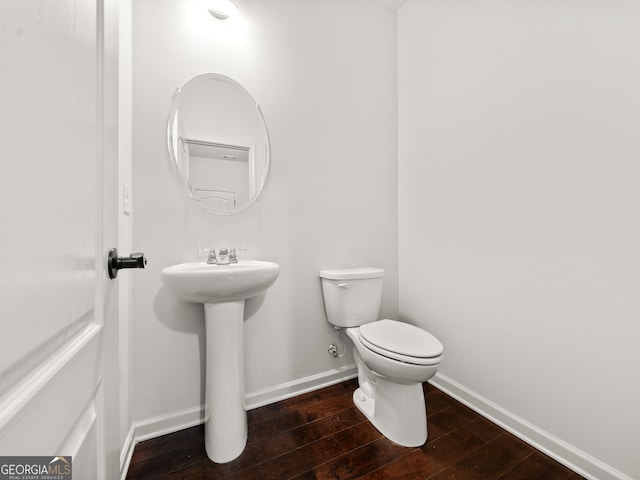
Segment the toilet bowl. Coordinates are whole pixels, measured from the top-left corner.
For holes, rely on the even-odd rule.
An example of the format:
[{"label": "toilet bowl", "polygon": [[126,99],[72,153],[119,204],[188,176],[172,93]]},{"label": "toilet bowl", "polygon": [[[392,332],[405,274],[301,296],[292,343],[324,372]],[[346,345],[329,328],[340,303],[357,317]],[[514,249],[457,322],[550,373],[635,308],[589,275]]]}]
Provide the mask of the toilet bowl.
[{"label": "toilet bowl", "polygon": [[358,388],[353,395],[354,404],[383,435],[398,444],[410,447],[422,446],[427,440],[426,406],[422,384],[435,374],[442,358],[443,346],[434,336],[417,326],[389,319],[377,319],[381,299],[384,270],[376,268],[357,268],[359,269],[321,270],[323,293],[328,320],[336,327],[344,329],[354,346],[353,353],[358,371]]}]

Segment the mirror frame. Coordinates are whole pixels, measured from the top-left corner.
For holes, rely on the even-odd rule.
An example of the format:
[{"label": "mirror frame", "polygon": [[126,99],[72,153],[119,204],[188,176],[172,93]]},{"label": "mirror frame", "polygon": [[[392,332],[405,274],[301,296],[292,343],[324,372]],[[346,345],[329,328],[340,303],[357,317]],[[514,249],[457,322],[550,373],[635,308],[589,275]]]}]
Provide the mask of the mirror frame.
[{"label": "mirror frame", "polygon": [[[213,214],[226,216],[239,214],[245,211],[255,203],[261,195],[268,180],[270,168],[270,139],[265,120],[260,106],[243,86],[231,77],[216,73],[203,73],[191,78],[181,87],[177,88],[174,94],[167,122],[166,137],[169,167],[173,178],[179,191],[185,194],[187,198],[204,210]],[[232,211],[226,212],[217,211],[204,205],[199,199],[195,198],[187,180],[183,176],[178,167],[177,154],[174,150],[174,126],[181,101],[185,94],[185,90],[191,84],[201,81],[206,78],[220,80],[235,86],[244,97],[254,105],[257,117],[264,131],[265,139],[265,173],[261,183],[257,186],[255,195],[251,198],[241,207],[236,208]],[[185,141],[189,138],[178,136],[178,141]]]}]

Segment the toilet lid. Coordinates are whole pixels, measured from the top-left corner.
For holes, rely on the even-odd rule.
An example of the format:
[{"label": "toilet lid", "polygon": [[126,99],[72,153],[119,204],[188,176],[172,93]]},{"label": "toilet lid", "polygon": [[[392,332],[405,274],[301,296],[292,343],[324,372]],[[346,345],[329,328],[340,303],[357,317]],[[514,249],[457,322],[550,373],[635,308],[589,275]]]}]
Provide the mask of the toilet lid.
[{"label": "toilet lid", "polygon": [[364,344],[375,351],[380,350],[385,351],[419,359],[438,357],[443,353],[443,346],[435,337],[426,331],[413,325],[397,321],[386,319],[366,324],[359,327],[359,331],[360,337]]},{"label": "toilet lid", "polygon": [[383,269],[372,267],[367,267],[363,268],[356,268],[342,269],[324,270],[320,271],[320,277],[332,280],[349,280],[362,279],[379,278],[384,277],[385,273]]}]

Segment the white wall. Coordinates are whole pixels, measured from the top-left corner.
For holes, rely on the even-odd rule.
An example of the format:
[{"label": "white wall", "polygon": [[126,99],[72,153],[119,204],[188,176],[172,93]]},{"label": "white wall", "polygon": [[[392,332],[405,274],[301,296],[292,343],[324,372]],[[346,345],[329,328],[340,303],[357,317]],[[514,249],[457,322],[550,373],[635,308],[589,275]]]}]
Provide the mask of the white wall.
[{"label": "white wall", "polygon": [[640,465],[637,455],[640,395],[638,378],[640,325],[640,187],[640,88],[640,3],[621,1],[497,1],[410,0],[399,10],[399,161],[400,315],[430,330],[444,343],[446,359],[440,368],[445,380],[484,401],[547,433],[549,439],[584,457],[592,478],[640,478]]},{"label": "white wall", "polygon": [[[337,361],[328,355],[326,347],[336,339],[325,318],[318,272],[322,268],[373,265],[387,269],[382,314],[397,316],[396,12],[370,0],[269,0],[242,0],[240,25],[220,23],[201,11],[190,24],[187,0],[137,0],[133,2],[134,60],[134,248],[147,252],[149,267],[133,278],[134,420],[143,422],[199,406],[203,401],[204,330],[202,306],[179,303],[162,287],[159,274],[162,267],[193,259],[196,248],[246,247],[245,257],[274,261],[282,265],[280,277],[261,302],[248,301],[245,325],[246,392],[252,394],[353,364],[349,356]],[[239,81],[261,105],[271,140],[271,172],[261,199],[245,213],[230,217],[216,217],[188,204],[174,186],[167,165],[164,130],[174,90],[195,75],[207,72],[222,73]],[[196,23],[206,22],[204,31]]]}]

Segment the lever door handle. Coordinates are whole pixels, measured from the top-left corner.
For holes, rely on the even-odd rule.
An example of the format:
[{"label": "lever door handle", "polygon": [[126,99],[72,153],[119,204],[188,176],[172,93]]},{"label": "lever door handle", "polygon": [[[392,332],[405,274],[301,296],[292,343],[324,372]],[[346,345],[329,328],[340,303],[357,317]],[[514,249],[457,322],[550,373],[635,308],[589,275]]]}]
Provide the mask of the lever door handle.
[{"label": "lever door handle", "polygon": [[146,268],[147,260],[142,252],[131,253],[128,257],[119,257],[118,252],[116,248],[110,249],[107,261],[107,268],[110,279],[116,279],[119,269]]}]

